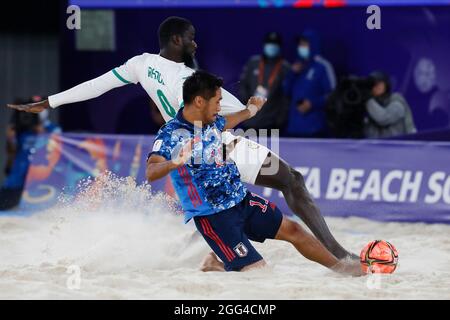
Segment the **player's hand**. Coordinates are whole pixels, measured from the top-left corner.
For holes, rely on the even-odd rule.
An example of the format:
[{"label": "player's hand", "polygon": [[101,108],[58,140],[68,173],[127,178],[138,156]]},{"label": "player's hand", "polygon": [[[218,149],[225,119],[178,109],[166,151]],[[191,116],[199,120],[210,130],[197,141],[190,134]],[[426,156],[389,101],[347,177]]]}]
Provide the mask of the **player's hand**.
[{"label": "player's hand", "polygon": [[267,100],[267,98],[260,97],[256,96],[252,96],[248,101],[247,106],[254,105],[258,108],[258,111],[261,110],[261,109],[266,102]]},{"label": "player's hand", "polygon": [[291,68],[293,69],[291,70],[295,73],[299,73],[302,70],[303,66],[301,62],[297,62],[293,64]]},{"label": "player's hand", "polygon": [[7,104],[7,107],[17,110],[32,113],[38,113],[50,107],[48,100],[44,100],[39,102],[26,104],[21,104],[17,105],[11,104]]},{"label": "player's hand", "polygon": [[266,103],[267,99],[262,97],[253,96],[248,100],[247,107],[247,108],[250,112],[250,116],[253,117],[256,113],[260,111],[265,103]]},{"label": "player's hand", "polygon": [[305,100],[300,104],[298,106],[298,111],[302,113],[307,113],[312,107],[312,105],[310,101],[309,100]]},{"label": "player's hand", "polygon": [[191,158],[192,154],[192,150],[194,142],[194,139],[190,139],[181,149],[177,157],[171,161],[177,169],[178,168],[186,164]]}]

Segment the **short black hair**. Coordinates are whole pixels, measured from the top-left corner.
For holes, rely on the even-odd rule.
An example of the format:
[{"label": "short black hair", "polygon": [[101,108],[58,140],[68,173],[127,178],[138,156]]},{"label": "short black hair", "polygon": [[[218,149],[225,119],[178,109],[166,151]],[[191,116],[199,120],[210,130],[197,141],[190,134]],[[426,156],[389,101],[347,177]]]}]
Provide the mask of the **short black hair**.
[{"label": "short black hair", "polygon": [[183,33],[187,31],[192,24],[191,21],[187,20],[187,19],[175,16],[171,16],[163,21],[160,25],[158,29],[158,35],[160,48],[166,47],[170,40],[173,35],[183,35]]},{"label": "short black hair", "polygon": [[299,44],[301,42],[305,42],[310,43],[310,39],[309,39],[303,35],[296,35],[294,39],[296,44]]},{"label": "short black hair", "polygon": [[282,36],[277,32],[270,32],[266,34],[263,40],[263,43],[275,43],[279,45],[280,47],[282,44]]},{"label": "short black hair", "polygon": [[200,96],[207,100],[209,100],[216,95],[216,91],[223,86],[223,79],[216,76],[205,71],[198,70],[186,79],[183,85],[183,100],[185,105],[192,103],[196,96]]}]

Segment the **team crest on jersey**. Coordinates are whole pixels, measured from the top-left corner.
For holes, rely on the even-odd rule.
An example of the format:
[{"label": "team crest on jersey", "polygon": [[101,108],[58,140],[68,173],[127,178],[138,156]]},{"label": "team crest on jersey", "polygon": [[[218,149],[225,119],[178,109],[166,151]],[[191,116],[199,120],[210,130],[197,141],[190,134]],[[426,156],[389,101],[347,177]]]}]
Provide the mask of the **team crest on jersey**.
[{"label": "team crest on jersey", "polygon": [[234,250],[238,255],[238,256],[242,258],[243,257],[247,256],[248,252],[248,250],[246,246],[241,242],[235,247],[234,246]]},{"label": "team crest on jersey", "polygon": [[161,149],[162,143],[164,141],[160,140],[156,140],[153,146],[153,150],[151,151],[155,152],[159,151]]}]

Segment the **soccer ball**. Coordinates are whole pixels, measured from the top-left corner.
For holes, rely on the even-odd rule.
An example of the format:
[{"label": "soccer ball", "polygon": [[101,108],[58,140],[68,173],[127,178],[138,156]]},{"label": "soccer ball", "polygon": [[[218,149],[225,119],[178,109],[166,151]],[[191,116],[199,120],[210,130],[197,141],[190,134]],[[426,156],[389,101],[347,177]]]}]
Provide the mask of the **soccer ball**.
[{"label": "soccer ball", "polygon": [[367,244],[362,250],[360,254],[360,259],[361,265],[363,272],[368,273],[393,273],[397,267],[398,261],[398,253],[396,249],[393,245],[386,241],[382,240],[374,240]]}]

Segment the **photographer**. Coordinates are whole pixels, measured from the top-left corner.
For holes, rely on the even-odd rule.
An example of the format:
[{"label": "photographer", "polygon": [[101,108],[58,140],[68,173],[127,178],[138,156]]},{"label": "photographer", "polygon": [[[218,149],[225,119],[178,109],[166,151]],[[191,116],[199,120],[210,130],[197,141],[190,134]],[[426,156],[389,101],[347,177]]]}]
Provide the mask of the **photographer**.
[{"label": "photographer", "polygon": [[[61,130],[48,119],[48,111],[38,114],[20,112],[15,110],[7,129],[7,138],[6,149],[7,159],[4,171],[7,176],[0,190],[0,210],[8,210],[14,208],[19,204],[30,162],[30,156],[36,141],[39,134],[46,133],[59,133]],[[20,104],[24,103],[41,101],[42,97],[35,96],[25,100],[19,99],[15,102]]]},{"label": "photographer", "polygon": [[409,105],[401,94],[397,93],[391,93],[391,85],[389,77],[385,74],[381,72],[375,72],[370,75],[373,84],[371,92],[372,97],[366,102],[366,107],[367,115],[364,124],[364,130],[366,138],[382,138],[413,133],[417,132]]}]

